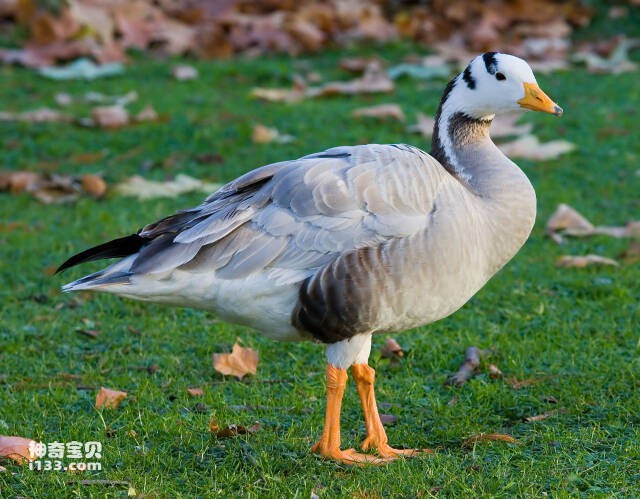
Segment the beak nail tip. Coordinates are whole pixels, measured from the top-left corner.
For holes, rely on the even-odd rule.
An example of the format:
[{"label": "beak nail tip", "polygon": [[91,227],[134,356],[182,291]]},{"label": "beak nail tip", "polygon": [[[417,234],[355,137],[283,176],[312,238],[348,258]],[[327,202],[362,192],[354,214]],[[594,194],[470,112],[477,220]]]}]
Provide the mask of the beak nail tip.
[{"label": "beak nail tip", "polygon": [[554,107],[554,114],[559,117],[563,115],[563,110],[560,106],[556,105]]}]

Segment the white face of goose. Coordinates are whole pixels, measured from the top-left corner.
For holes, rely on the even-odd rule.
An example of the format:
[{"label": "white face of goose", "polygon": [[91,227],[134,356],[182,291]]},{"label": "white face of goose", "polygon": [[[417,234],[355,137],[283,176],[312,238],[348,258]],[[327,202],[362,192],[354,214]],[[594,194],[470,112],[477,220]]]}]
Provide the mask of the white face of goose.
[{"label": "white face of goose", "polygon": [[508,112],[524,108],[553,114],[560,116],[563,110],[549,98],[539,87],[531,68],[524,60],[511,55],[493,52],[489,52],[475,58],[458,78],[450,97],[454,107],[471,117],[479,119],[488,118],[495,114]]}]

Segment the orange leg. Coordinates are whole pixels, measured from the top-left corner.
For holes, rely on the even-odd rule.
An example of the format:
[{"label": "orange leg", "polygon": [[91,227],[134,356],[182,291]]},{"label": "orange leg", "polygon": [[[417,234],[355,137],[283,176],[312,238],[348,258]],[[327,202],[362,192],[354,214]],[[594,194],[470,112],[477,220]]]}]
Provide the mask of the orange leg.
[{"label": "orange leg", "polygon": [[317,453],[326,458],[333,459],[348,464],[380,464],[384,461],[373,456],[359,453],[353,449],[341,450],[340,419],[341,405],[347,379],[347,371],[328,364],[326,369],[327,403],[324,429],[321,438],[312,448],[311,451]]},{"label": "orange leg", "polygon": [[367,450],[373,448],[377,449],[377,453],[383,458],[392,459],[402,456],[414,456],[422,452],[432,452],[427,449],[395,449],[389,446],[387,436],[379,416],[374,390],[375,370],[366,364],[353,364],[351,370],[356,383],[364,414],[367,436],[362,445],[363,450]]}]

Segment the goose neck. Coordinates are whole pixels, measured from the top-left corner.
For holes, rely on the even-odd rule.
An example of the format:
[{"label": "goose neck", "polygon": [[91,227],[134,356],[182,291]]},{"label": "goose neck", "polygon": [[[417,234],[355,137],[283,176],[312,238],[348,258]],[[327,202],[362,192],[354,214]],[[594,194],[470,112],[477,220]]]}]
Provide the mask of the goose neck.
[{"label": "goose neck", "polygon": [[451,109],[446,104],[441,106],[437,114],[432,140],[431,155],[438,160],[449,173],[461,180],[468,180],[475,165],[464,163],[470,149],[483,149],[486,153],[495,150],[495,154],[500,154],[490,138],[489,129],[494,115],[490,115],[482,118],[474,118],[459,110]]}]

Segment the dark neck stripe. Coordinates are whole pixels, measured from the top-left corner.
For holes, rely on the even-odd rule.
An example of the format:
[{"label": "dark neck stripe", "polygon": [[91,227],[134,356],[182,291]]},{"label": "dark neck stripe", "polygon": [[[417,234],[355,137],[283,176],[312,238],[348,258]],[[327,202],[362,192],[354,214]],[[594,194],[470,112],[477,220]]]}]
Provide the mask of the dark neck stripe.
[{"label": "dark neck stripe", "polygon": [[482,55],[486,69],[489,74],[494,75],[497,70],[497,63],[496,56],[497,52],[487,52]]},{"label": "dark neck stripe", "polygon": [[436,114],[431,146],[430,155],[436,159],[447,171],[453,175],[455,175],[455,170],[450,160],[447,155],[443,145],[440,139],[440,126],[442,115],[442,110],[443,106],[448,99],[451,92],[455,86],[457,81],[457,77],[449,82],[445,89]]},{"label": "dark neck stripe", "polygon": [[466,84],[469,89],[475,89],[476,84],[475,80],[471,74],[470,66],[471,65],[467,66],[463,73],[462,79],[466,82]]},{"label": "dark neck stripe", "polygon": [[448,83],[436,114],[431,146],[430,155],[435,158],[451,175],[457,178],[462,172],[453,165],[454,158],[449,157],[442,141],[442,133],[447,134],[454,149],[488,136],[488,130],[492,120],[484,120],[473,118],[461,112],[455,112],[449,118],[446,130],[441,129],[444,126],[442,112],[443,106],[448,99],[458,79],[457,78]]}]

